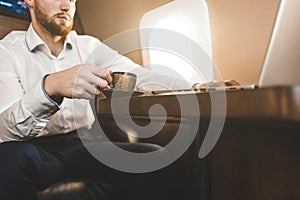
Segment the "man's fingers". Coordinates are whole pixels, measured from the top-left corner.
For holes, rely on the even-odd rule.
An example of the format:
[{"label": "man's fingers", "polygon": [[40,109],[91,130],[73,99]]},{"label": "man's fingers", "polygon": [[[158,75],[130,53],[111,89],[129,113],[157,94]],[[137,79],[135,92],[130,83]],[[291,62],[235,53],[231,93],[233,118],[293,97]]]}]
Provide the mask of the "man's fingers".
[{"label": "man's fingers", "polygon": [[97,84],[96,84],[99,88],[103,88],[107,87],[108,83],[109,82],[101,78],[98,78]]},{"label": "man's fingers", "polygon": [[104,79],[109,83],[111,83],[112,82],[111,71],[105,70],[100,77]]},{"label": "man's fingers", "polygon": [[113,82],[112,81],[111,72],[112,74],[111,70],[108,70],[101,68],[97,66],[89,66],[92,73],[98,77],[99,77],[105,80],[109,83]]},{"label": "man's fingers", "polygon": [[98,88],[96,84],[86,83],[82,85],[83,86],[78,87],[74,90],[73,97],[89,99],[94,98],[94,96],[100,94],[100,90]]}]

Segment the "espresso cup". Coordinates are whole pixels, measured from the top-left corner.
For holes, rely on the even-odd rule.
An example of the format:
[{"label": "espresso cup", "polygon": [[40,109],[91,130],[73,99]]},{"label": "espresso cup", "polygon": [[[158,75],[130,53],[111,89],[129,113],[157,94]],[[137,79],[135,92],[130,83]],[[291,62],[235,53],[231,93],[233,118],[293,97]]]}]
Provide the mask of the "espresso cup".
[{"label": "espresso cup", "polygon": [[137,77],[135,74],[127,72],[113,72],[112,75],[112,88],[117,90],[132,91],[135,89]]}]

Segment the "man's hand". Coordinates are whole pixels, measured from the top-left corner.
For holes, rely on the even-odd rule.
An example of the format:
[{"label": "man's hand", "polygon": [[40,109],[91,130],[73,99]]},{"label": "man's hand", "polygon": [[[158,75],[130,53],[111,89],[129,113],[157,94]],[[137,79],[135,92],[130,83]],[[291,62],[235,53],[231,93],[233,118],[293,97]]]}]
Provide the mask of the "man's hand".
[{"label": "man's hand", "polygon": [[68,69],[48,75],[45,79],[44,83],[44,87],[47,94],[51,97],[58,97],[77,98],[92,99],[96,95],[100,94],[100,89],[102,89],[112,82],[111,71],[101,68],[97,66],[91,65],[80,64]]}]

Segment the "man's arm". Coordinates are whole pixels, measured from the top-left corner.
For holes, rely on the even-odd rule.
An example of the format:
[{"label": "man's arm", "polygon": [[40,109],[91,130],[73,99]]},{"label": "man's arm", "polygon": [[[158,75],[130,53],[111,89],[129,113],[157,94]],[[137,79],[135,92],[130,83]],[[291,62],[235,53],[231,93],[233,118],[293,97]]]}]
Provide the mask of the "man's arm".
[{"label": "man's arm", "polygon": [[59,99],[65,97],[69,98],[92,99],[96,95],[100,94],[100,89],[106,87],[112,80],[111,75],[111,71],[92,65],[80,64],[65,70],[48,75],[45,79],[44,85],[45,91],[50,98],[55,98]]},{"label": "man's arm", "polygon": [[157,73],[147,69],[135,63],[127,57],[119,55],[114,61],[110,64],[108,69],[115,71],[119,70],[124,71],[135,73],[137,76],[137,89],[146,91],[163,90],[167,90],[186,89],[191,88],[194,83],[184,80],[184,78],[179,76],[178,77],[174,77],[163,74]]},{"label": "man's arm", "polygon": [[[155,90],[178,89],[186,89],[191,88],[195,84],[188,81],[184,80],[184,78],[179,76],[178,77],[174,77],[158,73],[153,72],[135,63],[127,57],[121,55],[117,52],[98,40],[93,39],[93,42],[95,47],[89,56],[84,61],[88,63],[92,63],[98,66],[100,66],[113,71],[120,71],[131,72],[137,75],[137,89],[149,91]],[[84,41],[78,41],[79,46],[84,45]]]},{"label": "man's arm", "polygon": [[22,86],[20,78],[16,72],[14,67],[15,63],[13,59],[17,59],[12,52],[8,49],[2,46],[0,48],[0,91],[1,95],[0,104],[0,141],[13,140],[22,138],[35,136],[44,128],[51,117],[59,108],[48,100],[43,93],[42,88],[42,77],[32,88],[25,92]]},{"label": "man's arm", "polygon": [[100,89],[106,87],[111,81],[111,71],[92,65],[87,65],[81,64],[65,70],[46,75],[47,76],[41,78],[34,86],[25,92],[17,72],[14,71],[14,64],[13,60],[17,58],[7,49],[0,47],[0,55],[6,59],[0,59],[0,76],[1,80],[0,87],[0,91],[7,94],[1,98],[0,105],[0,141],[32,137],[36,136],[44,129],[51,118],[59,109],[59,105],[64,97],[70,98],[89,99],[100,93]]},{"label": "man's arm", "polygon": [[[40,133],[46,126],[51,117],[55,112],[59,110],[53,103],[49,103],[47,99],[43,100],[45,104],[41,106],[37,106],[40,105],[42,101],[40,102],[29,100],[28,99],[34,98],[28,94],[33,93],[38,97],[38,93],[34,92],[30,92],[26,95],[25,95],[15,102],[12,102],[12,105],[8,104],[4,107],[0,107],[4,110],[0,114],[0,141],[13,140],[24,138],[34,137]],[[39,103],[34,106],[29,106],[35,102]]]}]

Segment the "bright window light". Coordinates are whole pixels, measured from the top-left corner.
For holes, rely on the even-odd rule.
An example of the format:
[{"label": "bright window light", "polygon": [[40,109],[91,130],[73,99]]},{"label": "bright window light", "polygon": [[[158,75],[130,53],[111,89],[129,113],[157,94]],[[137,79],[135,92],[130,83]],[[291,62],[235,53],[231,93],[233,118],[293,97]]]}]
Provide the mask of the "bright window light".
[{"label": "bright window light", "polygon": [[[212,59],[212,55],[211,38],[209,18],[205,0],[176,0],[150,11],[144,15],[140,23],[140,28],[164,29],[178,33],[188,38],[187,42],[178,44],[180,45],[180,49],[184,51],[184,56],[177,55],[176,53],[163,49],[159,49],[151,48],[153,44],[157,44],[161,38],[157,34],[157,32],[151,33],[147,35],[141,35],[141,41],[142,47],[148,49],[147,51],[143,51],[143,63],[153,71],[163,73],[170,75],[179,74],[187,80],[195,82],[206,82],[213,79],[213,67],[206,64],[209,62],[204,62],[202,68],[195,70],[198,66],[195,67],[192,63],[196,63],[200,65],[198,52],[197,52],[192,48],[192,44],[198,44],[207,54],[206,59]],[[201,75],[199,75],[198,71],[201,71]]]}]

